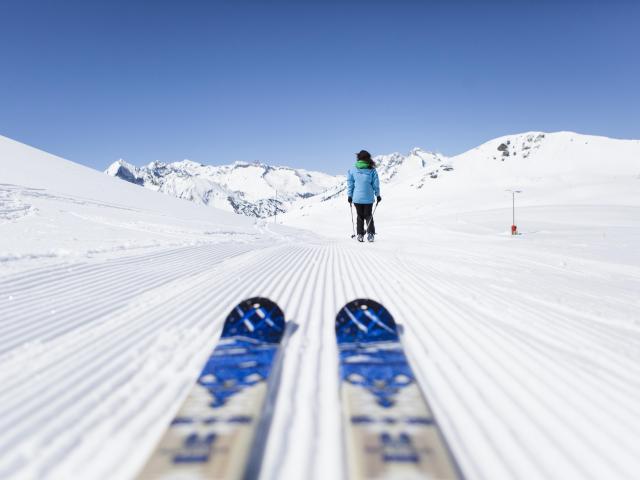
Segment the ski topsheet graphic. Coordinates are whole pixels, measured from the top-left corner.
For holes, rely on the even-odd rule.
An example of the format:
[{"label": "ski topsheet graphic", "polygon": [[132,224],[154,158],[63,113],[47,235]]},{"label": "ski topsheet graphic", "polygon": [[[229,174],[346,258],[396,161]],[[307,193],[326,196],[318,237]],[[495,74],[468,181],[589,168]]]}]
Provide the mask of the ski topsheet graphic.
[{"label": "ski topsheet graphic", "polygon": [[257,429],[260,422],[268,389],[267,381],[272,373],[285,327],[284,315],[275,303],[265,298],[256,297],[241,302],[229,314],[224,324],[220,340],[207,361],[196,383],[139,477],[143,479],[178,478],[237,479],[245,476],[251,455],[255,455],[254,444]]},{"label": "ski topsheet graphic", "polygon": [[351,479],[458,479],[462,477],[430,408],[417,383],[413,372],[404,353],[393,317],[383,306],[373,300],[359,299],[346,304],[337,314],[335,327],[340,357],[341,394]]}]

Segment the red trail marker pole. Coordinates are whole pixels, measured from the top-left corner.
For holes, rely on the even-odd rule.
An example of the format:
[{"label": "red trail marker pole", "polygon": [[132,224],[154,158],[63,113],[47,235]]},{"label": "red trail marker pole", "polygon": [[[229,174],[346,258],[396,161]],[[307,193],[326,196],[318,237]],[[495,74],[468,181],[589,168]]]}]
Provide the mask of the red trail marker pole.
[{"label": "red trail marker pole", "polygon": [[512,217],[511,234],[514,235],[518,235],[517,226],[515,220],[515,195],[518,193],[522,193],[522,191],[518,190],[504,190],[512,193]]}]

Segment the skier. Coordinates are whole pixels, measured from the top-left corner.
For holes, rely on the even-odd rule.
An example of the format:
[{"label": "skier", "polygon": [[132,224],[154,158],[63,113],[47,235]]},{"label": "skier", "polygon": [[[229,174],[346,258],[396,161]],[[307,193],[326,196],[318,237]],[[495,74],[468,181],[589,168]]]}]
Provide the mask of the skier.
[{"label": "skier", "polygon": [[375,228],[372,215],[373,203],[376,198],[378,203],[381,201],[379,181],[375,163],[371,157],[370,153],[365,150],[361,150],[357,155],[357,161],[354,168],[350,169],[347,174],[348,192],[348,202],[355,205],[357,214],[357,238],[359,242],[363,242],[365,231],[364,225],[365,219],[368,223],[366,232],[368,242],[374,242]]}]

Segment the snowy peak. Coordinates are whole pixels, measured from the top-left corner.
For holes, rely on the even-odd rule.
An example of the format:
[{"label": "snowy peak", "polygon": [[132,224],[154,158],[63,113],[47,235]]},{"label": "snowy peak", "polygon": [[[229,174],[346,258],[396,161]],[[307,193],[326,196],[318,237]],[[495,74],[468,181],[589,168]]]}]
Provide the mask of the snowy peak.
[{"label": "snowy peak", "polygon": [[[374,157],[380,178],[383,183],[408,183],[416,188],[420,188],[426,178],[439,173],[444,167],[448,167],[447,162],[447,158],[441,154],[427,151],[420,148],[413,148],[406,156],[396,152],[389,155],[382,155]],[[452,170],[449,167],[447,171]]]},{"label": "snowy peak", "polygon": [[541,132],[527,132],[520,134],[505,136],[494,139],[475,148],[474,151],[482,152],[484,156],[497,161],[504,161],[510,158],[515,159],[520,158],[525,159],[537,152],[544,143],[548,134]]},{"label": "snowy peak", "polygon": [[531,177],[552,176],[557,178],[570,175],[597,177],[610,174],[628,175],[638,170],[638,156],[640,152],[640,141],[615,139],[563,131],[551,133],[537,132],[529,132],[501,137],[490,141],[451,159],[452,164],[458,167],[464,164],[476,171],[489,168],[493,171],[497,168],[513,172],[517,169],[520,173]]},{"label": "snowy peak", "polygon": [[119,159],[108,167],[105,172],[109,175],[120,178],[129,182],[141,185],[143,184],[143,180],[140,175],[138,167],[128,163],[122,159]]}]

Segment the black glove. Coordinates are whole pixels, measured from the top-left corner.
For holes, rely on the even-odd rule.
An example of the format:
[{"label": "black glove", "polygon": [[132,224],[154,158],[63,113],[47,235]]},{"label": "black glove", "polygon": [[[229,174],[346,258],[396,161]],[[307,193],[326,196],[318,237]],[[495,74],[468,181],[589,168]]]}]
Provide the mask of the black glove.
[{"label": "black glove", "polygon": [[352,202],[353,201],[351,196],[349,196],[348,199],[348,203],[351,204]]},{"label": "black glove", "polygon": [[377,198],[377,203],[381,202],[382,199],[381,196],[378,195]]}]

